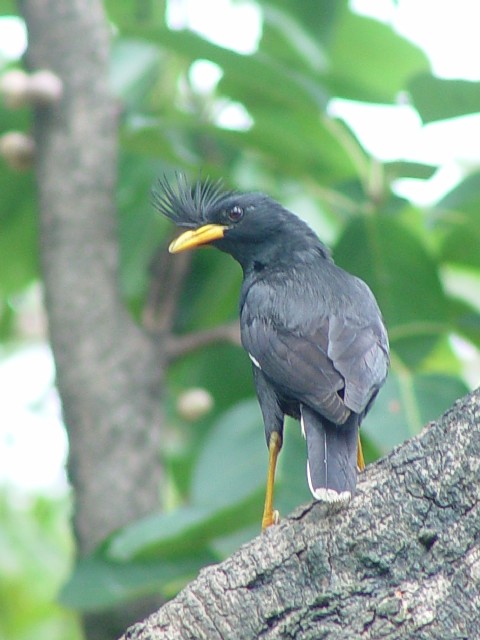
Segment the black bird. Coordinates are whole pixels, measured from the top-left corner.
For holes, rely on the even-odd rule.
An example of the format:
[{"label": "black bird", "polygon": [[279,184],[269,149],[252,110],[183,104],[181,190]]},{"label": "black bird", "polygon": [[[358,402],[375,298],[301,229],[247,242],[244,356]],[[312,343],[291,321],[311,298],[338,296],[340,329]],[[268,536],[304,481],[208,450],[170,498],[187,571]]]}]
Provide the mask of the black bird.
[{"label": "black bird", "polygon": [[190,228],[170,244],[169,251],[175,253],[202,245],[210,244],[232,255],[244,269],[240,300],[240,322],[242,343],[252,362],[256,392],[263,416],[269,456],[267,490],[262,525],[263,530],[278,520],[278,513],[273,510],[273,487],[277,457],[282,445],[284,416],[289,415],[299,420],[307,445],[307,476],[310,489],[316,499],[329,502],[347,502],[355,492],[358,468],[364,467],[359,434],[360,423],[369,410],[386,377],[389,361],[388,338],[379,308],[369,287],[361,280],[335,265],[327,249],[307,224],[265,194],[225,191],[221,182],[198,181],[192,187],[183,175],[178,175],[174,187],[163,177],[154,193],[154,206],[178,225]]}]

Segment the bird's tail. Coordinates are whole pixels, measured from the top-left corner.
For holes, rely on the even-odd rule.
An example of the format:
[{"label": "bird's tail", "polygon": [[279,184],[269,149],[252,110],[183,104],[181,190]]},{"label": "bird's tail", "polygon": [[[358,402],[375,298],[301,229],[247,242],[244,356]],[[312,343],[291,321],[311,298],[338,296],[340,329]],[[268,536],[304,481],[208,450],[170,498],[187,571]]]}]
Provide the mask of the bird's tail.
[{"label": "bird's tail", "polygon": [[336,425],[328,421],[307,406],[301,405],[301,416],[302,430],[307,442],[307,474],[310,490],[316,499],[329,502],[341,502],[349,500],[355,493],[357,477],[357,454],[359,421],[357,415],[353,414],[344,425]]}]

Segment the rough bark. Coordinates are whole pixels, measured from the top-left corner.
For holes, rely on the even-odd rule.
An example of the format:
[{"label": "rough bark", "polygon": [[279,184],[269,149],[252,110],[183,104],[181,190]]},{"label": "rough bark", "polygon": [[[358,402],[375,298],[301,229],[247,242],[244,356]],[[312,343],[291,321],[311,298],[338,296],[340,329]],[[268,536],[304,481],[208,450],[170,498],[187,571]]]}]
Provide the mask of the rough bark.
[{"label": "rough bark", "polygon": [[460,401],[437,422],[429,424],[420,435],[393,451],[391,455],[368,468],[359,482],[358,493],[346,511],[334,511],[316,503],[295,511],[293,516],[242,547],[238,552],[221,564],[204,569],[195,581],[156,613],[127,631],[122,640],[221,639],[294,638],[298,640],[332,638],[451,640],[480,638],[480,390]]},{"label": "rough bark", "polygon": [[64,85],[64,97],[57,108],[38,110],[36,116],[37,165],[41,254],[51,338],[70,443],[70,475],[77,490],[75,523],[81,552],[89,551],[114,528],[148,512],[158,505],[160,470],[158,455],[159,426],[158,393],[161,381],[161,360],[151,341],[134,326],[119,296],[117,279],[118,261],[115,198],[117,154],[117,107],[108,89],[109,31],[98,0],[34,0],[20,3],[30,31],[28,61],[32,69],[49,68],[60,77]]},{"label": "rough bark", "polygon": [[154,342],[134,325],[120,298],[117,277],[119,258],[116,221],[117,121],[118,106],[109,91],[109,31],[100,0],[23,0],[18,4],[27,24],[29,39],[27,61],[31,70],[49,69],[58,75],[65,89],[59,105],[39,109],[35,111],[36,173],[38,182],[40,247],[50,334],[64,416],[69,435],[69,475],[75,490],[74,527],[80,553],[91,551],[110,531],[158,508],[159,484],[161,477],[159,446],[161,420],[159,396],[163,378],[165,360],[159,337]]}]

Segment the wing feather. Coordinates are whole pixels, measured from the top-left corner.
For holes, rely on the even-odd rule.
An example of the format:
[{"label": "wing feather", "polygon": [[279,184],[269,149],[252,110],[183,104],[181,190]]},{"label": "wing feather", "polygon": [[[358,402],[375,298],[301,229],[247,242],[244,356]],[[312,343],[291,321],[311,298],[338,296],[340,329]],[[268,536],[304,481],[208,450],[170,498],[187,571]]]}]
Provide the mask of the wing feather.
[{"label": "wing feather", "polygon": [[328,419],[336,423],[342,423],[348,418],[350,411],[345,405],[339,393],[344,387],[344,380],[320,345],[325,339],[325,335],[320,340],[316,340],[317,335],[309,336],[300,336],[253,318],[253,321],[242,326],[242,341],[245,348],[255,358],[264,374],[288,397],[302,402],[317,409]]},{"label": "wing feather", "polygon": [[[253,298],[253,304],[249,304],[249,295],[245,296],[242,307],[242,342],[245,348],[257,361],[263,372],[285,397],[301,402],[313,408],[329,420],[337,424],[343,424],[352,412],[359,414],[365,413],[386,376],[388,364],[388,341],[381,317],[375,302],[369,313],[364,310],[356,316],[337,309],[327,314],[319,312],[319,304],[313,305],[311,310],[317,313],[308,315],[308,322],[301,323],[301,328],[288,326],[288,318],[292,317],[297,310],[292,308],[292,314],[283,313],[284,322],[270,309],[265,312],[258,303],[258,292]],[[268,295],[263,294],[262,300],[268,299]],[[373,297],[367,288],[369,296]]]}]

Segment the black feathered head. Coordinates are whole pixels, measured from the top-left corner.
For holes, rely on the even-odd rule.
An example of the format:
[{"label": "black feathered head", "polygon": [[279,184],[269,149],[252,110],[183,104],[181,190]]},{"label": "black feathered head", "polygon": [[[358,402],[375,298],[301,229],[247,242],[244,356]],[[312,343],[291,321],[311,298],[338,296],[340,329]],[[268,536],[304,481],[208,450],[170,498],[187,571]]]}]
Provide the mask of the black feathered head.
[{"label": "black feathered head", "polygon": [[235,194],[235,191],[226,190],[222,180],[213,181],[208,178],[204,180],[198,179],[193,185],[189,183],[184,173],[176,173],[176,184],[172,185],[165,176],[159,179],[156,187],[152,192],[152,202],[156,209],[180,227],[196,228],[208,222],[211,212],[221,207],[223,202]]},{"label": "black feathered head", "polygon": [[153,203],[157,210],[174,222],[178,226],[190,228],[170,244],[169,251],[175,253],[196,247],[211,244],[232,255],[243,267],[248,269],[255,263],[280,262],[286,259],[287,254],[312,250],[321,253],[323,257],[328,258],[328,252],[308,225],[267,195],[253,192],[244,193],[223,188],[223,181],[199,180],[191,186],[184,174],[178,173],[176,177],[176,184],[172,185],[165,176],[159,180],[157,187],[153,192]]}]

